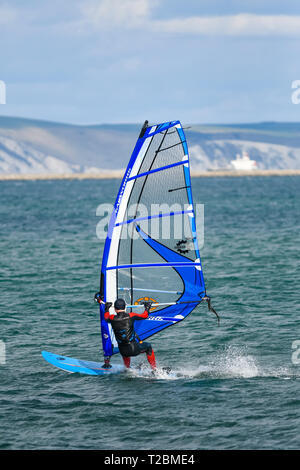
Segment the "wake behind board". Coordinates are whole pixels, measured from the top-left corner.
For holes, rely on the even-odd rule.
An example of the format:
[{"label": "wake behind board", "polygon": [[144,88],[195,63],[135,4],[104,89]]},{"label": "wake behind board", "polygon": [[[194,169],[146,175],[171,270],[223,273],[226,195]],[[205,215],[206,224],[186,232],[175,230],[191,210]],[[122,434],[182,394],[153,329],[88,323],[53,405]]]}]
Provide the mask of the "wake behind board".
[{"label": "wake behind board", "polygon": [[120,373],[126,370],[123,365],[116,364],[112,364],[110,369],[103,368],[102,364],[98,362],[88,361],[68,357],[51,353],[46,351],[42,351],[42,355],[45,360],[54,366],[70,373],[78,373],[90,375],[104,375]]}]

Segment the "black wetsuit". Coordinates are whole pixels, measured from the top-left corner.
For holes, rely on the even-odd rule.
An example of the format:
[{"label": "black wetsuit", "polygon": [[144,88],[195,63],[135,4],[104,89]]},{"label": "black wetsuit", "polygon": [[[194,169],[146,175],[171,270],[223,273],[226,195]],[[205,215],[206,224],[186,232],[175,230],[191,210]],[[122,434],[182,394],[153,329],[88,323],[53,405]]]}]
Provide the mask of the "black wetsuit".
[{"label": "black wetsuit", "polygon": [[152,347],[150,343],[144,342],[139,342],[134,329],[134,320],[142,320],[148,318],[148,313],[146,310],[141,314],[133,313],[135,312],[127,313],[122,311],[117,314],[111,314],[107,311],[104,316],[105,320],[111,323],[116,339],[118,343],[119,350],[122,356],[127,357],[136,356],[142,353],[146,353],[148,355],[152,355]]}]

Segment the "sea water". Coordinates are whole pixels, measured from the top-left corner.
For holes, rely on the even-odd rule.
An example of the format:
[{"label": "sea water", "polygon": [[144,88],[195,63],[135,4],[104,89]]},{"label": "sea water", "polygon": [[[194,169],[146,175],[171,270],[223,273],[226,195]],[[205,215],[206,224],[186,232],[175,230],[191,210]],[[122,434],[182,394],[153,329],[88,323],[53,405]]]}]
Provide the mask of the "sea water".
[{"label": "sea water", "polygon": [[[134,359],[132,371],[120,375],[99,377],[70,374],[56,369],[42,359],[41,349],[87,360],[102,360],[98,306],[93,303],[93,295],[99,288],[99,275],[104,241],[97,237],[97,207],[103,203],[113,203],[120,183],[116,180],[13,181],[0,183],[0,286],[0,449],[294,449],[300,446],[300,339],[299,316],[300,177],[221,177],[216,178],[196,178],[192,180],[194,203],[204,204],[204,243],[201,254],[207,290],[221,319],[219,327],[214,315],[202,304],[184,321],[151,338],[159,367],[157,375],[152,375],[143,356]],[[166,373],[162,367],[172,367],[171,373]]]}]

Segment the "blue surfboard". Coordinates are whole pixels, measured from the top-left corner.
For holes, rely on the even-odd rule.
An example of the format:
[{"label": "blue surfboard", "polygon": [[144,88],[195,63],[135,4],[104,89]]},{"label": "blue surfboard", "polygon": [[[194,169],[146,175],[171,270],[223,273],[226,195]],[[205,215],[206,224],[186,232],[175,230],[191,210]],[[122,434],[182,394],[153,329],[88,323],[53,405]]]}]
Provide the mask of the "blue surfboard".
[{"label": "blue surfboard", "polygon": [[46,351],[42,351],[42,355],[45,360],[54,366],[70,373],[78,373],[90,375],[105,375],[118,373],[122,372],[126,370],[124,366],[119,364],[112,364],[110,369],[104,368],[102,363],[82,360],[78,359],[55,354]]}]

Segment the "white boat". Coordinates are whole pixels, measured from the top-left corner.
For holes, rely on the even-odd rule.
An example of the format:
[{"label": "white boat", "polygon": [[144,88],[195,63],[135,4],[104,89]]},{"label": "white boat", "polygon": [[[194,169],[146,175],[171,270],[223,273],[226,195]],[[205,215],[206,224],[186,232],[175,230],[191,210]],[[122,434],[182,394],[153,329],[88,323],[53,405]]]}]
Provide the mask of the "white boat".
[{"label": "white boat", "polygon": [[244,151],[241,157],[238,153],[235,160],[231,160],[231,166],[232,166],[234,170],[243,171],[256,170],[257,168],[257,164],[255,160],[251,160],[247,152]]}]

